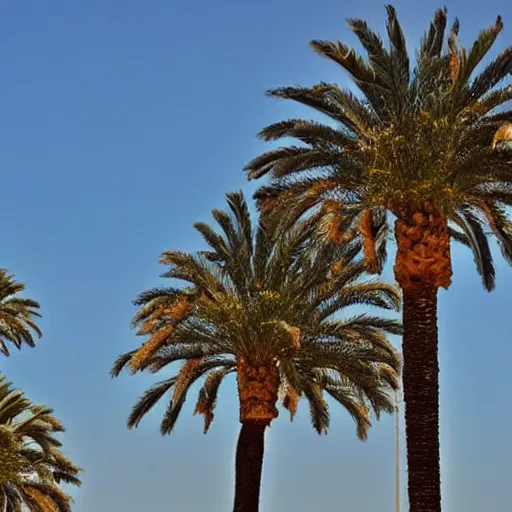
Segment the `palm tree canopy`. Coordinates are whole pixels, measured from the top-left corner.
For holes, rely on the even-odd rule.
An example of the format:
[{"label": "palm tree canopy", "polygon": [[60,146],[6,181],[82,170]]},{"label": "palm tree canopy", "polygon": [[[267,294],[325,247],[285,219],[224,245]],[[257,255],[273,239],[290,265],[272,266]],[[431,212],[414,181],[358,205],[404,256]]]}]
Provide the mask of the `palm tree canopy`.
[{"label": "palm tree canopy", "polygon": [[261,222],[253,229],[247,204],[241,193],[227,194],[229,212],[214,209],[213,216],[221,228],[219,233],[203,222],[194,225],[209,246],[209,250],[196,254],[174,251],[163,252],[160,262],[170,268],[162,277],[183,280],[188,286],[151,289],[141,294],[134,303],[140,307],[133,320],[139,335],[149,335],[148,341],[140,348],[121,355],[110,373],[116,377],[127,364],[133,372],[142,369],[157,373],[176,361],[185,361],[177,375],[159,382],[138,400],[128,420],[129,427],[137,426],[145,414],[172,388],[173,393],[161,425],[161,433],[170,433],[183,406],[190,386],[202,376],[206,376],[197,401],[196,412],[205,415],[205,433],[212,420],[219,386],[226,375],[238,371],[245,360],[254,365],[271,363],[279,367],[279,382],[283,403],[293,416],[301,395],[309,401],[313,425],[320,434],[327,429],[329,422],[328,406],[323,397],[324,392],[345,407],[357,422],[359,436],[364,439],[369,424],[369,408],[378,413],[393,410],[386,390],[396,386],[399,357],[387,338],[387,333],[401,334],[401,325],[396,321],[363,314],[341,320],[336,314],[352,305],[361,304],[392,310],[399,309],[400,298],[396,287],[386,283],[359,280],[365,271],[365,263],[354,260],[361,247],[358,240],[340,246],[307,244],[315,228],[313,219],[298,224],[286,233],[276,236]]},{"label": "palm tree canopy", "polygon": [[31,347],[35,346],[33,331],[39,338],[43,335],[35,322],[33,317],[42,317],[38,311],[39,307],[39,303],[32,299],[19,297],[18,294],[25,289],[25,284],[16,282],[13,275],[10,275],[6,269],[0,269],[0,351],[8,357],[9,353],[8,343],[10,343],[20,350],[24,343]]},{"label": "palm tree canopy", "polygon": [[432,207],[447,217],[451,237],[472,249],[479,272],[487,289],[494,288],[494,266],[487,238],[488,231],[496,236],[505,259],[512,264],[512,229],[505,210],[512,203],[512,85],[503,82],[512,71],[512,47],[508,47],[489,63],[482,64],[504,25],[500,16],[491,27],[481,31],[471,48],[463,48],[458,41],[459,23],[457,19],[447,31],[447,9],[437,11],[417,50],[414,67],[407,50],[405,38],[393,7],[387,5],[387,31],[389,47],[360,19],[348,19],[348,25],[358,38],[367,55],[364,59],[342,42],[311,41],[313,50],[341,66],[348,74],[359,91],[357,95],[334,84],[321,83],[313,87],[286,87],[268,91],[269,96],[290,99],[311,107],[331,119],[329,124],[299,119],[292,119],[270,125],[261,131],[260,136],[269,142],[292,136],[301,145],[282,147],[269,151],[251,161],[246,167],[250,180],[270,174],[272,181],[257,192],[256,197],[263,213],[288,211],[291,221],[329,200],[336,203],[345,221],[339,225],[342,231],[356,230],[361,223],[375,233],[386,229],[386,210],[401,218]]},{"label": "palm tree canopy", "polygon": [[0,509],[14,512],[50,510],[57,512],[71,512],[71,497],[61,490],[58,483],[63,482],[75,485],[80,485],[79,473],[81,469],[74,465],[60,450],[62,444],[54,435],[65,430],[60,421],[53,414],[53,410],[45,406],[36,405],[26,398],[21,390],[16,390],[5,380],[5,376],[0,376]]}]

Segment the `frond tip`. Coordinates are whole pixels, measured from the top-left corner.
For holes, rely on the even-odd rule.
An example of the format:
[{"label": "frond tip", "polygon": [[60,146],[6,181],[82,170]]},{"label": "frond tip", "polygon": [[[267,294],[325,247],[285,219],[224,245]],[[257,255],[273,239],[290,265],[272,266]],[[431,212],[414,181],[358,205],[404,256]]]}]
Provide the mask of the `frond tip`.
[{"label": "frond tip", "polygon": [[214,418],[214,412],[216,405],[218,392],[221,383],[225,376],[233,371],[232,369],[221,369],[210,373],[205,380],[204,384],[199,393],[194,414],[199,414],[204,416],[204,434],[207,433]]}]

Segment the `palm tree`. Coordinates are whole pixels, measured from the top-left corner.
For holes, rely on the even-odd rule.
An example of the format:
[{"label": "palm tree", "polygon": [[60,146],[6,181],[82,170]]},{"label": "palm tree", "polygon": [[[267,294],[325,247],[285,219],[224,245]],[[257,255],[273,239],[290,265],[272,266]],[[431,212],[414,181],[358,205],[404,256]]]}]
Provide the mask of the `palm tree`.
[{"label": "palm tree", "polygon": [[342,405],[355,420],[359,437],[365,440],[370,423],[370,412],[394,411],[387,390],[397,387],[399,356],[387,339],[386,333],[400,334],[401,326],[396,321],[368,315],[360,315],[342,320],[335,315],[350,305],[363,304],[395,311],[401,301],[396,287],[382,282],[360,282],[359,277],[366,271],[364,262],[353,260],[360,250],[359,241],[338,248],[327,244],[306,248],[314,222],[299,224],[278,239],[261,223],[253,229],[247,205],[241,193],[227,194],[230,213],[214,209],[213,216],[221,228],[220,234],[203,222],[195,225],[210,247],[209,251],[193,254],[175,251],[164,252],[160,261],[171,268],[162,276],[185,281],[189,287],[152,289],[141,294],[134,304],[140,307],[133,320],[139,334],[150,338],[139,348],[120,356],[113,366],[112,376],[117,376],[126,365],[133,372],[144,369],[157,373],[176,361],[184,361],[178,374],[160,382],[146,392],[135,405],[128,420],[128,427],[136,427],[147,412],[165,395],[173,390],[161,424],[161,434],[169,434],[173,428],[192,384],[205,375],[194,413],[203,415],[205,434],[213,419],[219,386],[226,375],[236,373],[239,395],[241,429],[237,447],[234,511],[254,512],[258,510],[264,446],[264,432],[278,414],[276,406],[279,397],[293,419],[302,396],[309,402],[312,424],[318,433],[326,432],[329,425],[329,413],[325,395]]},{"label": "palm tree", "polygon": [[299,119],[278,122],[263,129],[259,135],[268,142],[291,136],[302,143],[265,152],[245,166],[250,180],[270,174],[272,181],[257,192],[259,210],[269,216],[275,212],[289,223],[311,211],[322,214],[334,242],[341,233],[362,238],[365,258],[372,271],[380,271],[373,240],[387,237],[387,212],[394,214],[397,251],[393,273],[403,292],[403,380],[405,403],[410,512],[441,511],[438,421],[438,372],[437,289],[450,287],[452,273],[450,242],[451,238],[471,248],[486,290],[494,289],[495,275],[487,234],[494,234],[508,263],[512,263],[512,229],[505,210],[512,202],[512,111],[505,106],[512,98],[512,85],[499,86],[512,69],[512,46],[475,73],[504,26],[499,16],[493,26],[482,31],[469,50],[458,43],[459,21],[455,20],[446,39],[447,9],[437,11],[417,51],[412,71],[405,39],[393,7],[387,6],[388,49],[363,20],[351,19],[347,22],[368,55],[366,60],[342,42],[311,41],[312,48],[346,70],[360,94],[325,82],[313,87],[287,87],[268,91],[269,96],[294,100],[328,116],[329,124]]},{"label": "palm tree", "polygon": [[39,303],[32,299],[19,297],[18,294],[25,289],[25,284],[16,282],[13,275],[9,275],[7,269],[0,269],[0,351],[7,356],[9,356],[9,350],[7,342],[12,344],[19,350],[24,343],[32,347],[36,346],[32,332],[33,330],[39,338],[43,335],[34,321],[34,317],[41,317],[37,310],[40,308]]},{"label": "palm tree", "polygon": [[26,398],[21,390],[14,390],[4,376],[0,376],[0,510],[12,512],[21,512],[25,510],[36,512],[50,510],[56,512],[71,512],[72,499],[60,489],[59,483],[64,482],[79,486],[81,482],[77,476],[81,469],[74,465],[60,450],[61,442],[55,438],[55,434],[64,431],[64,427],[58,419],[53,416],[53,410],[47,407],[34,404]]}]

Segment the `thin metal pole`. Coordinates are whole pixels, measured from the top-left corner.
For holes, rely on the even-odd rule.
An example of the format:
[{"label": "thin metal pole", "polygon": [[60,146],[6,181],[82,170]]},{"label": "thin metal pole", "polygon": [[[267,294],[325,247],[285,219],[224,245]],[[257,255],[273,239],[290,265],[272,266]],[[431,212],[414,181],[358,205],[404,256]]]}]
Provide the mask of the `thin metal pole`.
[{"label": "thin metal pole", "polygon": [[400,512],[400,447],[399,424],[399,392],[397,389],[395,397],[395,461],[396,465],[395,488],[395,512]]}]

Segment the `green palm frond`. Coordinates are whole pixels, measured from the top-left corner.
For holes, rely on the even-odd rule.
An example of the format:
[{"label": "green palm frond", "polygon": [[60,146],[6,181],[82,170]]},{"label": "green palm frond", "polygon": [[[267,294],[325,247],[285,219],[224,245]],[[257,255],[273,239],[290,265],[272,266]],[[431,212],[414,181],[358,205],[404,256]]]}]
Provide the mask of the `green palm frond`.
[{"label": "green palm frond", "polygon": [[477,270],[481,277],[485,289],[491,291],[495,285],[495,271],[491,251],[482,225],[482,221],[469,209],[462,209],[454,215],[453,219],[466,236],[473,253]]},{"label": "green palm frond", "polygon": [[110,374],[113,378],[118,376],[130,361],[137,351],[133,350],[119,356],[116,360],[111,370]]},{"label": "green palm frond", "polygon": [[183,387],[172,400],[169,401],[168,407],[162,419],[160,431],[162,435],[169,434],[172,432],[183,406],[186,400],[187,394],[192,384],[200,378],[209,372],[220,367],[224,367],[224,361],[212,359],[200,362],[200,364],[194,368],[193,372]]},{"label": "green palm frond", "polygon": [[419,57],[418,62],[425,62],[433,58],[440,57],[444,41],[445,33],[447,22],[447,8],[436,10],[434,17],[427,31],[424,35],[418,52]]},{"label": "green palm frond", "polygon": [[[512,125],[512,86],[504,81],[512,72],[512,46],[490,61],[489,54],[503,28],[501,17],[481,32],[468,49],[459,40],[460,22],[456,19],[448,29],[446,9],[437,10],[417,50],[413,68],[395,9],[387,5],[387,46],[364,20],[350,19],[348,25],[358,38],[366,54],[366,59],[342,42],[311,41],[312,50],[343,68],[360,91],[355,95],[324,81],[313,87],[281,87],[269,92],[272,97],[298,102],[328,116],[328,123],[294,118],[271,124],[260,132],[261,139],[272,141],[291,138],[299,142],[275,148],[253,159],[245,168],[249,180],[269,176],[272,180],[255,192],[258,208],[268,221],[286,228],[311,216],[317,217],[324,234],[331,228],[331,239],[336,240],[333,223],[338,221],[338,231],[359,238],[357,222],[368,211],[380,217],[371,226],[372,238],[379,241],[377,263],[372,263],[374,271],[381,272],[387,252],[386,248],[389,231],[385,211],[400,217],[429,201],[448,218],[450,237],[471,249],[485,288],[494,288],[495,272],[487,237],[495,236],[506,260],[512,264],[512,231],[507,209],[512,203],[512,141],[498,144],[493,139],[498,130]],[[336,216],[326,207],[334,201],[341,206]]]},{"label": "green palm frond", "polygon": [[329,427],[330,419],[328,405],[323,396],[321,387],[317,384],[306,379],[302,384],[302,390],[309,404],[311,420],[313,427],[317,432],[319,434],[326,433]]},{"label": "green palm frond", "polygon": [[31,347],[35,347],[34,333],[39,339],[43,334],[33,319],[42,316],[38,311],[39,307],[39,303],[32,299],[19,297],[18,294],[25,290],[25,284],[16,282],[13,275],[10,275],[6,269],[0,269],[0,350],[4,355],[9,356],[9,344],[14,345],[17,349],[21,349],[22,345],[25,344]]},{"label": "green palm frond", "polygon": [[369,411],[366,407],[362,406],[360,398],[350,387],[327,384],[325,387],[326,393],[347,410],[356,423],[357,427],[357,435],[362,440],[366,440],[368,435],[368,430],[371,426],[371,422],[369,416]]},{"label": "green palm frond", "polygon": [[173,377],[162,382],[156,384],[150,388],[141,396],[133,407],[130,415],[128,419],[128,427],[130,428],[137,427],[142,419],[151,409],[172,387],[175,383],[177,378]]},{"label": "green palm frond", "polygon": [[473,44],[462,69],[459,74],[458,79],[460,83],[466,85],[476,68],[489,52],[503,28],[503,23],[500,15],[498,16],[494,25],[481,31],[479,35]]},{"label": "green palm frond", "polygon": [[379,283],[351,284],[346,286],[340,290],[333,303],[329,304],[330,308],[323,310],[323,313],[333,314],[341,308],[361,304],[395,311],[399,310],[401,303],[401,296],[397,287],[387,283],[377,282]]},{"label": "green palm frond", "polygon": [[81,485],[79,474],[82,470],[68,459],[60,450],[61,442],[55,438],[56,434],[64,431],[64,426],[53,414],[53,410],[45,406],[36,405],[26,398],[22,391],[13,389],[11,384],[5,380],[5,376],[0,376],[0,507],[4,510],[18,511],[27,510],[38,512],[42,510],[54,510],[60,512],[70,512],[72,499],[58,487],[61,481],[77,486]]}]

